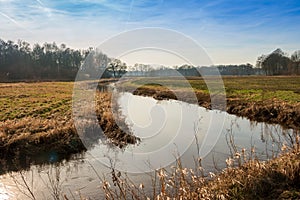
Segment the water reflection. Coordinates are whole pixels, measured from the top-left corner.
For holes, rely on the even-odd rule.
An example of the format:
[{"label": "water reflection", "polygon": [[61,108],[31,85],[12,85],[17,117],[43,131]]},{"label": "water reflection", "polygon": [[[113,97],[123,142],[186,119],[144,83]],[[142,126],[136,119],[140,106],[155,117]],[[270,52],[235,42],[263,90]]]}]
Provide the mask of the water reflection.
[{"label": "water reflection", "polygon": [[[173,100],[169,101],[158,101],[148,97],[135,96],[128,93],[121,93],[118,97],[120,110],[132,132],[142,139],[140,145],[133,145],[129,146],[124,149],[114,148],[101,140],[93,148],[89,150],[80,157],[72,157],[71,159],[63,161],[55,165],[46,165],[40,166],[32,165],[28,170],[21,172],[30,180],[34,179],[34,184],[33,191],[42,199],[48,198],[52,195],[49,191],[49,174],[55,177],[59,172],[60,182],[62,189],[62,194],[66,194],[69,197],[75,196],[75,199],[80,199],[79,193],[84,197],[99,199],[104,198],[100,185],[100,180],[96,175],[110,177],[111,166],[133,170],[137,170],[154,169],[166,163],[175,164],[170,162],[176,157],[178,151],[183,152],[181,159],[184,167],[195,167],[194,158],[208,149],[213,145],[213,149],[202,159],[202,164],[206,172],[224,168],[226,165],[224,161],[234,153],[233,146],[238,151],[244,149],[249,156],[254,148],[256,155],[259,159],[265,160],[277,155],[281,150],[282,144],[291,145],[295,142],[294,135],[296,131],[283,129],[278,125],[274,125],[252,122],[246,119],[215,110],[211,111],[205,109],[197,106]],[[0,175],[0,198],[13,199],[17,198],[22,199],[27,198],[16,187],[13,176],[20,181],[20,172],[11,172],[11,174]],[[204,143],[205,133],[209,133],[210,138],[214,138],[214,131],[217,126],[223,126],[221,136],[216,141],[216,145],[209,140]],[[132,180],[138,183],[151,184],[151,180],[148,175],[142,175],[128,174]],[[221,124],[219,119],[225,117],[225,125]],[[230,145],[230,138],[233,142]]]},{"label": "water reflection", "polygon": [[[249,154],[255,153],[258,158],[264,160],[274,157],[280,152],[283,143],[288,143],[283,135],[289,135],[293,134],[293,130],[284,130],[278,125],[273,125],[262,123],[253,123],[246,119],[215,110],[211,111],[207,110],[196,105],[189,104],[174,100],[164,101],[158,101],[148,97],[136,96],[125,92],[118,95],[120,112],[124,117],[128,126],[134,134],[139,136],[142,140],[139,146],[129,146],[122,151],[118,151],[112,150],[106,146],[100,144],[90,151],[94,157],[104,163],[109,167],[114,160],[113,166],[120,170],[137,173],[138,172],[149,171],[166,166],[174,161],[176,156],[180,155],[187,167],[194,166],[194,157],[201,156],[206,161],[202,164],[208,169],[213,169],[216,165],[215,161],[223,167],[225,166],[225,160],[237,151],[245,150]],[[217,131],[220,126],[223,128],[219,139]],[[225,124],[220,123],[225,115]],[[228,142],[228,137],[232,138],[233,142]],[[233,146],[236,151],[231,151]],[[204,140],[209,136],[210,140]],[[198,138],[196,143],[195,136]]]},{"label": "water reflection", "polygon": [[35,154],[31,156],[17,156],[13,158],[5,158],[0,160],[0,175],[3,174],[13,171],[28,170],[33,165],[42,165],[40,166],[63,162],[67,161],[72,160],[76,157],[80,156],[80,154],[73,154],[75,155],[69,154],[61,154],[57,153],[54,151],[50,151],[46,152],[38,152]]},{"label": "water reflection", "polygon": [[[78,157],[71,160],[49,165],[32,165],[29,170],[21,170],[17,172],[11,172],[0,176],[0,197],[7,197],[7,199],[33,199],[33,195],[35,199],[53,199],[53,195],[58,196],[63,199],[64,195],[70,199],[83,199],[88,198],[103,199],[104,197],[100,187],[100,179],[96,176],[96,172],[100,174],[105,174],[108,178],[110,171],[101,164],[93,159],[90,155],[86,154],[81,158]],[[94,169],[98,170],[95,172]]]}]

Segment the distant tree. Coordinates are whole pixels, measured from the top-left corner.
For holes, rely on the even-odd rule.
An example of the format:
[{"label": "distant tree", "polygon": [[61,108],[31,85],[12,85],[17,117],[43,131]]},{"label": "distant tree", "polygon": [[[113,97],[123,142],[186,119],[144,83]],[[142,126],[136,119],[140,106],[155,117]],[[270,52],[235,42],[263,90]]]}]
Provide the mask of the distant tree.
[{"label": "distant tree", "polygon": [[33,47],[33,49],[31,53],[32,58],[35,64],[35,66],[41,66],[43,64],[44,54],[44,47],[40,46],[39,44],[35,44]]},{"label": "distant tree", "polygon": [[291,74],[300,74],[300,50],[298,50],[294,52],[291,56],[291,61],[293,62],[291,62],[289,70],[290,70]]},{"label": "distant tree", "polygon": [[127,72],[127,66],[125,62],[121,63],[121,64],[118,68],[118,77],[120,77]]},{"label": "distant tree", "polygon": [[97,52],[95,56],[95,65],[96,67],[97,65],[96,70],[100,71],[104,71],[107,67],[111,61],[111,59],[105,54],[100,51],[101,52]]},{"label": "distant tree", "polygon": [[199,72],[197,70],[194,66],[186,64],[185,64],[181,66],[176,70],[184,76],[200,76]]},{"label": "distant tree", "polygon": [[256,67],[258,68],[262,68],[262,64],[264,60],[265,60],[267,56],[266,55],[262,55],[258,57],[256,63]]},{"label": "distant tree", "polygon": [[48,78],[46,79],[62,78],[71,79],[75,78],[77,71],[81,65],[85,55],[83,51],[75,50],[68,48],[64,43],[58,47],[55,42],[51,43],[45,43],[41,46],[40,44],[34,44],[32,48],[31,48],[30,44],[25,41],[19,40],[15,43],[12,41],[5,41],[0,39],[0,80],[40,79]]},{"label": "distant tree", "polygon": [[122,64],[120,60],[118,59],[113,59],[108,65],[107,69],[108,71],[112,71],[113,75],[114,78],[118,77],[116,75],[117,71],[119,71],[120,67],[121,69]]},{"label": "distant tree", "polygon": [[113,77],[116,78],[116,77],[120,77],[124,74],[126,73],[127,67],[126,63],[122,63],[121,60],[117,59],[112,59],[110,63],[108,64],[107,69],[109,71],[113,73]]},{"label": "distant tree", "polygon": [[[119,77],[126,73],[127,67],[126,63],[121,62],[119,59],[112,59],[100,51],[91,48],[84,50],[77,50],[70,48],[65,44],[58,45],[54,42],[50,43],[44,43],[43,45],[35,44],[31,47],[26,41],[18,40],[17,43],[9,40],[7,41],[0,39],[0,81],[16,81],[26,79],[37,80],[48,79],[55,79],[74,80],[78,70],[82,70],[84,77],[97,78],[100,74],[104,77]],[[143,70],[150,70],[147,65]]]},{"label": "distant tree", "polygon": [[264,56],[259,57],[258,61],[256,62],[259,62],[262,68],[266,73],[268,75],[277,75],[288,74],[289,72],[288,67],[291,61],[289,57],[280,49],[277,49],[270,54],[264,57]]}]

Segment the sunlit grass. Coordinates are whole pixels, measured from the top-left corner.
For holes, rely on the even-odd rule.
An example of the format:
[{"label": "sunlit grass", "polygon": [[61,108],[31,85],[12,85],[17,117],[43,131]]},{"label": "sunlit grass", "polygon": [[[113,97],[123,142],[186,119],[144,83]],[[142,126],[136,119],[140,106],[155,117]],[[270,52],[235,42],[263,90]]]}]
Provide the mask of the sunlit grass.
[{"label": "sunlit grass", "polygon": [[72,95],[73,83],[69,82],[44,82],[42,83],[22,83],[0,84],[0,103],[1,107],[0,120],[4,121],[8,119],[20,119],[26,117],[40,117],[45,118],[49,117],[53,115],[59,115],[63,112],[67,115],[71,114],[66,112],[71,110],[71,105]]},{"label": "sunlit grass", "polygon": [[72,91],[73,83],[69,82],[43,82],[41,83],[4,83],[0,84],[0,103],[1,107],[0,118],[0,132],[1,146],[6,153],[13,153],[16,149],[8,147],[13,146],[29,151],[28,147],[34,147],[36,143],[41,145],[34,148],[36,149],[45,150],[51,146],[55,149],[60,147],[57,143],[61,142],[61,145],[66,145],[66,148],[71,141],[78,139],[76,135],[75,128],[72,121],[71,110]]},{"label": "sunlit grass", "polygon": [[[269,77],[261,76],[239,77],[228,77],[224,76],[226,77],[222,77],[227,98],[238,98],[238,99],[252,102],[265,101],[265,100],[272,101],[281,101],[289,103],[300,103],[300,76],[293,76]],[[197,92],[200,92],[208,94],[209,92],[207,87],[207,83],[212,84],[217,80],[212,77],[207,77],[205,80],[201,78],[193,77],[187,78],[187,79],[192,88]],[[159,82],[164,86],[174,89],[187,89],[186,80],[182,79],[177,79],[176,77],[170,78],[159,78]],[[159,90],[160,86],[157,84],[146,84],[152,79],[154,80],[158,78],[140,78],[140,79],[132,81],[126,85],[133,87],[141,86]]]},{"label": "sunlit grass", "polygon": [[[60,154],[67,155],[73,153],[77,153],[87,148],[82,143],[74,124],[72,113],[72,98],[74,82],[41,82],[39,83],[0,83],[0,160],[5,159],[12,160],[17,154],[21,153],[27,156],[33,156],[40,152],[52,150]],[[133,144],[137,142],[137,138],[120,130],[115,122],[116,118],[112,115],[111,104],[111,94],[108,92],[96,92],[96,111],[91,110],[91,105],[83,105],[84,112],[96,112],[98,122],[106,135],[112,143],[121,147],[129,143]],[[97,124],[86,123],[83,128],[86,129],[96,126]],[[98,136],[91,142],[96,143],[102,133],[98,133]]]}]

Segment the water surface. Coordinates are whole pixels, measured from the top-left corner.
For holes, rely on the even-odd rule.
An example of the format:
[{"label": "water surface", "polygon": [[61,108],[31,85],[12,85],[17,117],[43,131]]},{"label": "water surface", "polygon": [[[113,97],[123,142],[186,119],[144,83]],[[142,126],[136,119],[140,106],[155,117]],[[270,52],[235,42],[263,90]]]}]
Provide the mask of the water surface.
[{"label": "water surface", "polygon": [[[119,93],[117,96],[119,108],[119,114],[123,115],[132,133],[141,138],[140,145],[129,145],[124,149],[114,148],[101,141],[91,149],[80,155],[74,156],[69,160],[54,164],[48,164],[40,166],[32,165],[29,170],[5,174],[0,176],[0,199],[24,199],[28,198],[29,193],[22,185],[21,173],[26,179],[38,199],[51,199],[51,186],[49,179],[54,178],[64,193],[70,198],[80,199],[80,196],[100,199],[104,197],[99,183],[103,177],[111,179],[110,170],[111,165],[120,170],[129,171],[128,176],[137,184],[142,183],[146,185],[152,183],[149,175],[140,172],[149,172],[160,167],[172,166],[176,156],[180,155],[185,167],[194,167],[194,158],[200,155],[203,159],[202,164],[206,172],[224,168],[226,159],[232,155],[230,137],[238,151],[245,148],[248,155],[254,150],[259,159],[264,160],[271,158],[279,153],[283,143],[290,144],[289,136],[293,134],[293,130],[284,130],[278,125],[252,122],[246,119],[218,111],[213,111],[194,105],[174,100],[168,100],[158,101],[150,97],[135,96],[129,93]],[[19,188],[15,186],[18,181]]]}]

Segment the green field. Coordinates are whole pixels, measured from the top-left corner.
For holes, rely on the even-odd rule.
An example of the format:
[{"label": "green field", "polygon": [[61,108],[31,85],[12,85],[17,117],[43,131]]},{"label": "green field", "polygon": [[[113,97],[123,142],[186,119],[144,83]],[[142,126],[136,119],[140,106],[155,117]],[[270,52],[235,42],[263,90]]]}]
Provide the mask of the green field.
[{"label": "green field", "polygon": [[[279,101],[289,103],[300,103],[300,76],[287,76],[275,77],[259,76],[237,77],[228,77],[224,76],[226,77],[222,77],[226,94],[227,99],[229,100],[232,98],[237,98],[244,101],[257,102],[266,101]],[[163,83],[162,85],[166,87],[182,90],[187,89],[186,80],[179,79],[173,78],[160,78],[159,82]],[[205,93],[209,93],[205,80],[203,78],[189,77],[187,79],[191,86],[196,92]],[[159,90],[161,87],[156,84],[150,84],[144,85],[149,82],[149,79],[155,81],[156,78],[142,78],[140,79],[132,81],[126,85],[134,87],[141,86]],[[207,77],[207,83],[210,84],[214,83],[214,78]]]},{"label": "green field", "polygon": [[20,119],[28,117],[39,117],[44,119],[51,118],[55,118],[61,116],[70,116],[70,107],[71,107],[73,83],[69,82],[43,82],[41,83],[4,83],[0,84],[0,121],[3,121],[15,119]]}]

